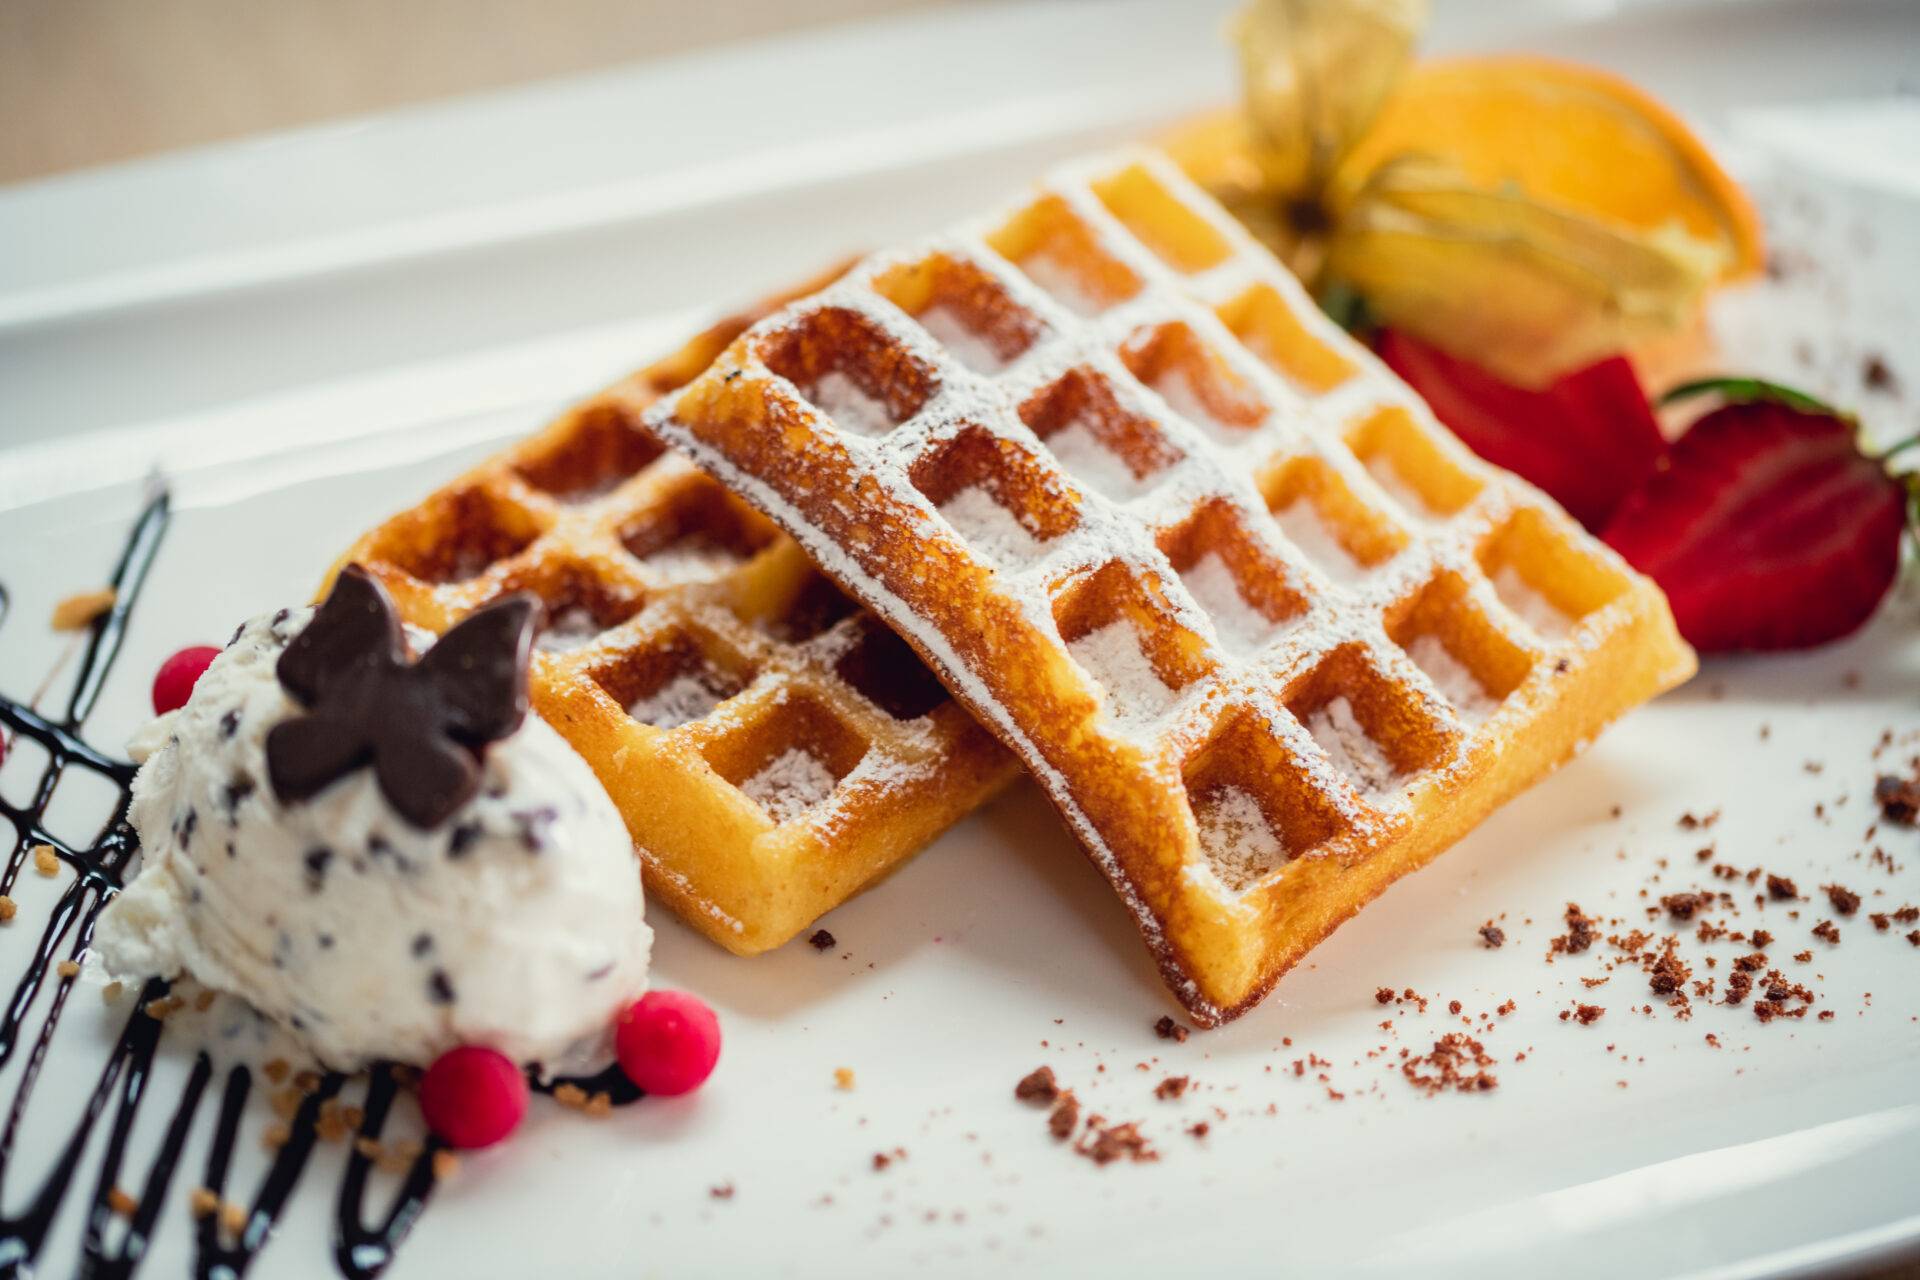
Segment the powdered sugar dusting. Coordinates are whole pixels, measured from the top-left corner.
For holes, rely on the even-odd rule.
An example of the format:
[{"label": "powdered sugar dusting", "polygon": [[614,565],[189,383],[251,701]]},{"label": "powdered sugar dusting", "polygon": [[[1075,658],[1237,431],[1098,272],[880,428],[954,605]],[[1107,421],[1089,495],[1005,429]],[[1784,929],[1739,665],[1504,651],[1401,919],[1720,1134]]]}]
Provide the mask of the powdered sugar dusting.
[{"label": "powdered sugar dusting", "polygon": [[1405,478],[1389,456],[1383,453],[1376,453],[1365,461],[1366,469],[1375,482],[1409,515],[1419,520],[1430,521],[1438,516],[1421,492]]},{"label": "powdered sugar dusting", "polygon": [[1246,601],[1231,570],[1218,552],[1208,552],[1182,573],[1181,580],[1196,602],[1212,621],[1222,647],[1231,654],[1243,658],[1255,656],[1283,629]]},{"label": "powdered sugar dusting", "polygon": [[1332,699],[1307,719],[1306,728],[1340,772],[1344,773],[1363,795],[1378,795],[1392,790],[1402,778],[1391,760],[1360,724],[1347,697],[1340,696]]},{"label": "powdered sugar dusting", "polygon": [[1223,786],[1206,792],[1193,805],[1201,850],[1222,882],[1236,892],[1248,888],[1287,860],[1287,851],[1281,836],[1271,827],[1253,794],[1239,787]]},{"label": "powdered sugar dusting", "polygon": [[552,615],[548,623],[536,637],[534,648],[539,651],[553,653],[568,653],[583,647],[594,639],[602,629],[592,613],[583,606],[574,605]]},{"label": "powdered sugar dusting", "polygon": [[1024,527],[1013,513],[999,503],[985,487],[976,485],[961,489],[939,507],[940,513],[972,548],[1001,566],[1014,567],[1030,562],[1042,552],[1043,544]]},{"label": "powdered sugar dusting", "polygon": [[1204,434],[1219,444],[1234,446],[1244,442],[1256,428],[1221,420],[1211,412],[1183,373],[1171,372],[1154,381],[1151,386],[1174,412],[1200,428]]},{"label": "powdered sugar dusting", "polygon": [[1302,498],[1282,510],[1274,512],[1274,517],[1285,537],[1320,569],[1337,582],[1352,583],[1363,577],[1368,570],[1335,536],[1311,500]]},{"label": "powdered sugar dusting", "polygon": [[745,558],[737,549],[701,536],[690,536],[669,544],[644,557],[643,562],[654,575],[668,584],[681,584],[708,580],[729,572],[744,562]]},{"label": "powdered sugar dusting", "polygon": [[1117,502],[1126,502],[1144,493],[1152,486],[1153,476],[1137,477],[1125,461],[1102,441],[1084,420],[1075,420],[1045,439],[1045,444],[1068,473],[1084,485]]},{"label": "powdered sugar dusting", "polygon": [[944,305],[936,305],[928,308],[915,318],[951,354],[970,369],[983,374],[995,374],[1007,364],[991,344],[967,326],[956,310]]},{"label": "powdered sugar dusting", "polygon": [[1426,633],[1415,638],[1406,648],[1409,657],[1432,681],[1441,694],[1467,724],[1478,724],[1490,717],[1499,704],[1469,668],[1448,649],[1438,635]]},{"label": "powdered sugar dusting", "polygon": [[1570,633],[1575,621],[1543,594],[1533,587],[1514,565],[1503,566],[1491,576],[1492,585],[1502,602],[1533,630],[1549,640],[1560,640]]},{"label": "powdered sugar dusting", "polygon": [[870,395],[847,375],[838,370],[832,370],[820,377],[812,387],[804,390],[807,398],[828,416],[839,429],[859,436],[876,437],[887,434],[896,425],[884,402]]},{"label": "powdered sugar dusting", "polygon": [[634,719],[657,728],[670,729],[705,717],[728,696],[726,683],[717,671],[704,668],[675,676],[651,693],[629,705],[628,712]]},{"label": "powdered sugar dusting", "polygon": [[1019,263],[1022,271],[1039,287],[1070,310],[1084,317],[1096,316],[1105,309],[1103,301],[1085,287],[1079,275],[1054,254],[1036,253]]},{"label": "powdered sugar dusting", "polygon": [[1068,653],[1101,689],[1104,712],[1119,725],[1133,727],[1153,721],[1172,708],[1177,693],[1162,680],[1144,650],[1134,626],[1122,619],[1091,631],[1068,645]]},{"label": "powdered sugar dusting", "polygon": [[741,791],[758,804],[777,825],[795,818],[821,803],[832,793],[837,783],[835,776],[818,758],[800,747],[789,749],[769,762],[740,785]]}]

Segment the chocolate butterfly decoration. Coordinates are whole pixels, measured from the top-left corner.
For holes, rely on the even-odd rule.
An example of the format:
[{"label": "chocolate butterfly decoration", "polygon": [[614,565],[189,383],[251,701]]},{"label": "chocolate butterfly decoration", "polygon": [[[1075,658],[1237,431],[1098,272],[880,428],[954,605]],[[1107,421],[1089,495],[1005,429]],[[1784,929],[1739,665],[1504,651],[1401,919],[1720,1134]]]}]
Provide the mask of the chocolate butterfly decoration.
[{"label": "chocolate butterfly decoration", "polygon": [[308,713],[276,724],[265,741],[269,776],[275,794],[286,804],[306,800],[354,770],[371,763],[379,788],[401,817],[418,829],[432,829],[446,820],[478,791],[485,745],[516,732],[528,710],[527,668],[541,607],[532,595],[518,594],[490,603],[447,631],[418,661],[411,661],[400,618],[386,590],[359,565],[341,570],[328,597],[279,657],[276,672],[281,685]]}]

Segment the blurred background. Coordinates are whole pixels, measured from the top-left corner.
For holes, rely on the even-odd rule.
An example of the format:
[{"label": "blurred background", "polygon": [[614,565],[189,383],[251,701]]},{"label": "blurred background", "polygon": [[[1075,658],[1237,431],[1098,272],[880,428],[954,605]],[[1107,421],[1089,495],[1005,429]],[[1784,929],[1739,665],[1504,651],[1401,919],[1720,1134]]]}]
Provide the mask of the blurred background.
[{"label": "blurred background", "polygon": [[751,36],[765,36],[935,5],[933,0],[517,0],[5,0],[0,6],[0,166],[0,185],[186,146],[701,48]]}]

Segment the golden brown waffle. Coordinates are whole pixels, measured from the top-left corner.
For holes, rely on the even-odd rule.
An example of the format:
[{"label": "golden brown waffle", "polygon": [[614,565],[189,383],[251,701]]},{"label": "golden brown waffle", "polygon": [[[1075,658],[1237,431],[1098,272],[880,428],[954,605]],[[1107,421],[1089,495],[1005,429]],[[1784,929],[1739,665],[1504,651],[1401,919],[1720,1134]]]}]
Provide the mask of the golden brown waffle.
[{"label": "golden brown waffle", "polygon": [[642,859],[649,891],[730,951],[748,955],[779,945],[899,863],[986,798],[1014,773],[1013,759],[955,703],[902,641],[847,599],[771,524],[639,427],[641,409],[701,371],[726,344],[785,297],[710,330],[670,357],[573,409],[536,436],[496,457],[361,538],[340,562],[361,562],[387,586],[408,622],[439,632],[505,591],[532,590],[548,605],[530,676],[534,705],[591,765],[623,813]]},{"label": "golden brown waffle", "polygon": [[648,422],[790,531],[825,570],[909,639],[955,693],[1020,755],[1133,912],[1173,991],[1207,1025],[1243,1013],[1304,953],[1392,881],[1430,859],[1629,707],[1687,677],[1695,666],[1661,594],[1532,487],[1475,459],[1366,351],[1326,321],[1283,268],[1162,158],[1112,159],[1059,177],[1015,212],[908,252],[873,257],[828,289],[757,325],[697,380],[650,411]]}]

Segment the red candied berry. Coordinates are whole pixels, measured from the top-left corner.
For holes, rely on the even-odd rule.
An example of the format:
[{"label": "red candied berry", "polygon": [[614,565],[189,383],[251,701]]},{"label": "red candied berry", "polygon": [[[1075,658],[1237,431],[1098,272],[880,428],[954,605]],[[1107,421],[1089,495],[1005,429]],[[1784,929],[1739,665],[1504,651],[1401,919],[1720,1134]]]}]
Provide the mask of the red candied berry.
[{"label": "red candied berry", "polygon": [[179,709],[186,704],[199,678],[221,651],[213,646],[191,646],[174,653],[161,664],[152,686],[152,700],[156,714],[162,714]]},{"label": "red candied berry", "polygon": [[427,1125],[434,1134],[455,1148],[467,1149],[485,1148],[506,1138],[517,1128],[527,1111],[529,1091],[525,1076],[509,1058],[490,1048],[468,1044],[443,1052],[422,1075],[417,1096]]},{"label": "red candied berry", "polygon": [[668,1096],[684,1094],[700,1086],[712,1072],[720,1053],[721,1035],[717,1016],[702,1000],[683,991],[650,991],[621,1014],[616,1027],[616,1051],[621,1068],[632,1081],[647,1093]]}]

